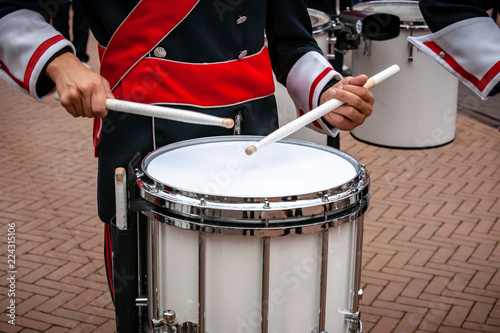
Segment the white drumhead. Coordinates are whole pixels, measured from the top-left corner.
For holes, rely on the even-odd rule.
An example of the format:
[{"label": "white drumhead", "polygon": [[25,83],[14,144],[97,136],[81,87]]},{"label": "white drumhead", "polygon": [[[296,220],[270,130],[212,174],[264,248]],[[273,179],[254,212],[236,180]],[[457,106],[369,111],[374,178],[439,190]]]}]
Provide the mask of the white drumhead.
[{"label": "white drumhead", "polygon": [[279,142],[265,147],[251,156],[247,156],[243,150],[256,141],[227,141],[203,142],[196,144],[184,146],[154,155],[148,164],[143,166],[147,174],[155,180],[165,185],[181,190],[203,194],[233,197],[282,197],[313,193],[330,189],[344,184],[356,176],[357,171],[355,165],[343,157],[326,150],[313,146]]},{"label": "white drumhead", "polygon": [[419,22],[424,23],[424,20],[418,5],[418,1],[369,1],[367,2],[359,3],[353,6],[353,10],[362,11],[373,11],[379,13],[385,13],[395,15],[399,17],[402,22]]}]

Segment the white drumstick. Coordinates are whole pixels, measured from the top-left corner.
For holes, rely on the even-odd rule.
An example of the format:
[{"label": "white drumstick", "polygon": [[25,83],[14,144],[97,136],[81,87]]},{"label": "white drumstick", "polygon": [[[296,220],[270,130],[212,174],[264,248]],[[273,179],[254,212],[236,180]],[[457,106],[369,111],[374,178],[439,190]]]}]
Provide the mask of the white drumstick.
[{"label": "white drumstick", "polygon": [[[165,119],[173,120],[181,122],[196,124],[218,126],[228,128],[232,128],[234,125],[234,120],[230,118],[222,118],[193,111],[184,110],[161,106],[126,101],[115,99],[106,99],[106,107],[111,110],[140,115]],[[55,97],[56,100],[60,100],[59,96],[56,92]]]},{"label": "white drumstick", "polygon": [[229,118],[222,118],[193,111],[183,110],[168,107],[146,104],[132,102],[114,99],[106,99],[106,107],[112,110],[135,114],[173,120],[181,122],[196,124],[219,126],[227,128],[232,128],[234,124],[234,120]]},{"label": "white drumstick", "polygon": [[[276,130],[253,145],[247,147],[244,152],[248,155],[251,155],[258,150],[287,136],[327,114],[345,103],[337,99],[333,99],[326,102],[302,116],[296,119]],[[393,65],[368,79],[364,86],[365,88],[369,89],[398,73],[400,69],[398,65]]]},{"label": "white drumstick", "polygon": [[121,230],[127,229],[127,187],[126,173],[124,168],[119,167],[115,169],[115,193],[116,215],[116,226]]}]

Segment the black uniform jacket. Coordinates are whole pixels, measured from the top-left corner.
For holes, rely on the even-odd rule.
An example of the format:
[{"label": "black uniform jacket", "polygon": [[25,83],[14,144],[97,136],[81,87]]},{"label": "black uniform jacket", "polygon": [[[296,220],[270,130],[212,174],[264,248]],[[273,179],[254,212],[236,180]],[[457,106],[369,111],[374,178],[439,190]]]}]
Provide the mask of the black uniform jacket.
[{"label": "black uniform jacket", "polygon": [[[322,53],[311,34],[311,23],[305,0],[200,0],[185,19],[157,45],[167,51],[163,56],[168,60],[192,63],[207,63],[222,62],[237,59],[243,53],[250,56],[259,52],[267,41],[273,70],[279,82],[286,84],[289,71],[305,53]],[[109,222],[114,214],[114,188],[113,179],[114,169],[119,166],[126,166],[136,152],[140,152],[143,156],[155,149],[167,144],[187,139],[218,135],[233,135],[232,129],[194,125],[165,120],[155,119],[110,111],[99,130],[100,140],[98,148],[99,163],[98,176],[98,198],[99,216],[105,222]],[[241,134],[266,135],[278,127],[275,97],[271,95],[239,104],[220,107],[199,108],[191,106],[178,106],[222,117],[235,118],[237,114],[242,114]],[[105,48],[117,29],[139,2],[135,0],[89,0],[82,3],[90,28],[100,46]],[[38,12],[48,19],[58,8],[58,0],[44,0],[22,1],[0,0],[0,25],[3,17],[19,10],[28,8]],[[36,88],[47,92],[52,83],[45,80],[38,80],[43,83]],[[165,1],[165,11],[170,6],[175,6],[174,1]],[[161,18],[148,23],[152,25],[162,25]],[[210,163],[210,161],[200,161],[200,163]]]}]

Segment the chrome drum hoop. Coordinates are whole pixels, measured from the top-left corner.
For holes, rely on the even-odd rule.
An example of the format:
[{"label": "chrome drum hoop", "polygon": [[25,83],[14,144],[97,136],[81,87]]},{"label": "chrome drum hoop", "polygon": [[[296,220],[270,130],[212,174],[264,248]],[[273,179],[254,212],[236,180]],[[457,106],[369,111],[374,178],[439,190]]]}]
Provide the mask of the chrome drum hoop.
[{"label": "chrome drum hoop", "polygon": [[[182,216],[176,216],[165,210],[160,211],[152,210],[143,212],[143,214],[152,219],[165,224],[182,229],[212,234],[225,235],[234,235],[256,237],[278,237],[282,236],[307,234],[326,230],[337,227],[345,223],[350,223],[355,221],[365,213],[369,205],[369,193],[367,196],[356,204],[335,214],[311,219],[295,220],[291,222],[287,220],[282,223],[270,223],[266,220],[261,223],[247,223],[243,224],[225,223],[218,223],[212,220],[209,222],[204,222],[200,219],[188,219]],[[229,222],[235,222],[234,220]]]},{"label": "chrome drum hoop", "polygon": [[139,196],[154,204],[156,208],[145,214],[166,223],[185,229],[199,230],[206,226],[206,230],[225,230],[225,233],[233,233],[234,229],[239,234],[246,229],[277,228],[285,230],[317,224],[324,224],[331,220],[337,220],[343,214],[352,214],[351,210],[362,210],[369,200],[370,175],[365,168],[351,156],[334,148],[310,142],[289,139],[281,140],[280,142],[323,150],[341,157],[349,162],[355,168],[356,176],[339,186],[318,192],[282,197],[231,197],[192,192],[166,185],[147,174],[147,165],[158,156],[169,151],[203,143],[217,143],[224,140],[239,141],[258,141],[262,137],[254,136],[232,136],[189,140],[166,146],[151,153],[142,161],[142,171],[138,172],[137,184]]}]

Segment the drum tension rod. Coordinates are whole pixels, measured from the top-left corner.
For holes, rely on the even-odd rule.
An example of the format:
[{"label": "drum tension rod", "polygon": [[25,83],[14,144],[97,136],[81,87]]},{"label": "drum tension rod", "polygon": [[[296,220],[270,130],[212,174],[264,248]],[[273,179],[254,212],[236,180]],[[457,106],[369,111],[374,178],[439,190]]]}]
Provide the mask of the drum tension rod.
[{"label": "drum tension rod", "polygon": [[166,329],[165,333],[202,333],[198,331],[199,325],[195,323],[191,322],[177,323],[176,320],[176,312],[173,310],[165,310],[162,315],[164,317],[161,319],[153,319],[154,329]]},{"label": "drum tension rod", "polygon": [[354,313],[347,311],[346,312],[344,316],[345,320],[349,321],[350,325],[350,327],[349,331],[353,333],[362,333],[362,324],[360,316],[360,312],[358,311]]}]

